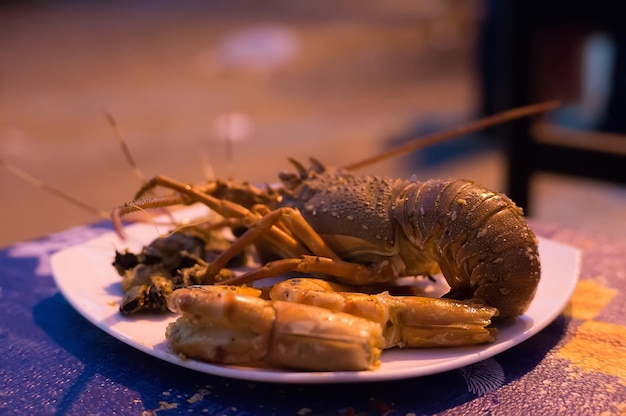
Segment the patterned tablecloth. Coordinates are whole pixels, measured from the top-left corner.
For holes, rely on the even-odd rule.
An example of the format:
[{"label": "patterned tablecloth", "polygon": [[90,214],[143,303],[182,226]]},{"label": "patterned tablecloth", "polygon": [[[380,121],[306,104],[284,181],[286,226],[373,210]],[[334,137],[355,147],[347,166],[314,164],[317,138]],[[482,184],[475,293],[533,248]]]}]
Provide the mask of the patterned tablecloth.
[{"label": "patterned tablecloth", "polygon": [[418,378],[386,382],[329,385],[285,385],[232,380],[195,372],[166,363],[136,350],[102,332],[77,313],[59,292],[51,276],[49,257],[52,253],[109,231],[108,226],[102,223],[87,227],[81,227],[34,241],[20,243],[0,250],[0,415],[100,414],[105,415],[139,414],[163,416],[177,414],[224,415],[406,415],[439,414],[445,415],[556,414],[594,415],[626,414],[626,239],[616,239],[546,224],[531,223],[538,234],[579,248],[582,254],[580,281],[568,306],[549,326],[530,339],[507,351],[479,363],[444,373]]}]

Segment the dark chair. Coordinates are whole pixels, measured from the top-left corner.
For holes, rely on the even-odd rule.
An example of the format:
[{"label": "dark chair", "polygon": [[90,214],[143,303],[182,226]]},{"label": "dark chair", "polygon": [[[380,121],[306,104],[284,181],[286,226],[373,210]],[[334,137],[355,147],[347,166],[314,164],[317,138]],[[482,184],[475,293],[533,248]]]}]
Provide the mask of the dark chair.
[{"label": "dark chair", "polygon": [[508,177],[508,195],[529,213],[532,195],[531,178],[539,170],[573,175],[624,184],[626,180],[626,135],[622,136],[626,131],[626,27],[618,2],[599,0],[594,1],[538,0],[518,0],[504,1],[494,0],[486,2],[486,13],[480,43],[482,93],[482,112],[489,114],[509,108],[550,99],[574,100],[579,92],[580,66],[578,61],[581,44],[588,35],[599,32],[606,33],[613,39],[616,46],[616,58],[610,98],[602,122],[591,131],[563,128],[546,116],[537,120],[526,119],[513,122],[498,129],[498,133],[507,138]]}]

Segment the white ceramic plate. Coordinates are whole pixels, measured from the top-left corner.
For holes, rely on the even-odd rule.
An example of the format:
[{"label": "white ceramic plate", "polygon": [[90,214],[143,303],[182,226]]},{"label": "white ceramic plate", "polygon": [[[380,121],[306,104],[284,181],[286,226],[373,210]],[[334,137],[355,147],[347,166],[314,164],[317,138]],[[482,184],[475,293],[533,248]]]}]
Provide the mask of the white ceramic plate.
[{"label": "white ceramic plate", "polygon": [[[138,224],[127,228],[128,240],[122,241],[113,233],[108,233],[85,243],[56,253],[52,258],[52,266],[55,279],[63,295],[76,310],[95,325],[119,340],[150,355],[177,365],[210,374],[245,380],[288,383],[335,383],[391,380],[435,374],[475,363],[504,351],[531,337],[555,319],[566,305],[578,279],[579,269],[579,251],[573,248],[547,239],[540,239],[539,249],[542,262],[542,276],[536,296],[526,314],[511,322],[498,324],[499,334],[496,342],[488,345],[455,348],[390,350],[382,352],[380,368],[374,371],[348,372],[307,372],[214,365],[189,359],[183,360],[170,351],[164,335],[167,324],[177,318],[172,314],[161,316],[123,317],[117,309],[123,295],[119,276],[111,265],[115,249],[136,251],[157,237],[158,230],[152,225]],[[176,215],[189,218],[199,215],[199,208],[193,207]]]}]

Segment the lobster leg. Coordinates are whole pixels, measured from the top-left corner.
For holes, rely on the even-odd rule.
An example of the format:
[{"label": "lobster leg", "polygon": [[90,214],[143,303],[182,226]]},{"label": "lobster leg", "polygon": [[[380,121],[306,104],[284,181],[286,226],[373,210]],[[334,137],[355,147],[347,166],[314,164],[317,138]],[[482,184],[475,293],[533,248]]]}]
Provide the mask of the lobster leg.
[{"label": "lobster leg", "polygon": [[[261,213],[253,211],[240,204],[224,199],[217,198],[207,193],[202,188],[186,184],[164,176],[156,176],[144,186],[138,195],[142,195],[149,189],[159,186],[177,191],[180,195],[134,201],[117,208],[113,211],[113,221],[118,233],[122,236],[121,217],[129,213],[143,209],[162,207],[183,202],[188,204],[195,203],[202,203],[226,219],[239,219],[244,226],[251,227],[260,222],[263,217]],[[306,251],[294,238],[277,227],[270,225],[263,228],[267,234],[262,238],[271,246],[278,249],[288,257],[298,256]],[[238,251],[230,255],[230,259],[239,252]]]},{"label": "lobster leg", "polygon": [[[259,239],[263,239],[278,246],[278,249],[286,252],[284,257],[295,257],[305,254],[284,246],[280,241],[276,241],[272,235],[268,235],[268,231],[282,223],[293,235],[301,241],[305,242],[306,247],[315,255],[339,261],[339,257],[330,249],[319,235],[308,223],[302,216],[298,210],[291,208],[281,208],[269,212],[256,222],[250,226],[247,231],[243,234],[226,250],[219,255],[209,266],[207,270],[207,275],[211,276],[218,273],[220,269],[224,267],[230,259],[239,253],[244,247],[254,243]],[[280,267],[284,268],[285,264]]]},{"label": "lobster leg", "polygon": [[[221,215],[227,218],[249,218],[253,221],[258,220],[257,215],[253,213],[248,209],[241,205],[224,199],[220,199],[212,196],[199,187],[183,183],[162,175],[152,178],[142,189],[137,195],[142,195],[149,189],[159,186],[180,192],[180,196],[175,198],[182,198],[185,203],[190,204],[196,202],[203,203]],[[119,215],[123,215],[130,212],[135,211],[139,208],[135,202],[123,205],[119,210]]]},{"label": "lobster leg", "polygon": [[374,282],[382,282],[390,280],[390,275],[394,272],[390,263],[381,263],[368,267],[361,264],[348,262],[341,260],[324,257],[307,255],[297,258],[293,258],[278,260],[270,262],[259,268],[236,277],[221,282],[222,284],[233,285],[239,285],[249,283],[266,278],[275,277],[288,272],[298,272],[310,274],[320,274],[333,276],[343,283],[357,285],[363,285],[370,284]]},{"label": "lobster leg", "polygon": [[[306,253],[302,246],[288,234],[283,231],[285,229],[302,242],[312,254],[326,258],[339,261],[339,257],[331,250],[315,230],[310,226],[297,209],[287,207],[268,212],[268,208],[261,205],[251,210],[237,203],[224,199],[220,199],[208,194],[204,190],[172,179],[164,176],[157,176],[148,182],[139,193],[144,194],[147,190],[157,186],[161,186],[179,192],[183,198],[188,198],[189,202],[201,202],[225,218],[234,218],[241,219],[243,224],[248,227],[247,231],[234,242],[230,248],[220,254],[209,266],[206,273],[209,277],[218,273],[232,257],[240,253],[243,248],[257,241],[262,240],[273,247],[276,252],[287,258],[294,258]],[[135,204],[127,204],[118,211],[119,216],[140,208]]]}]

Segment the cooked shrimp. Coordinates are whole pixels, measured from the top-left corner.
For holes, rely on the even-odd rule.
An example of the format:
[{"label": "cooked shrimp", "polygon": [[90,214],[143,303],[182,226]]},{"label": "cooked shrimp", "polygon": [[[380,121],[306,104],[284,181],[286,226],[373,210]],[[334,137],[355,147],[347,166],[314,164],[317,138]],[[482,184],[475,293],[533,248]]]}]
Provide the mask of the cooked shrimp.
[{"label": "cooked shrimp", "polygon": [[231,286],[196,286],[177,290],[168,298],[168,309],[183,315],[167,327],[166,336],[174,352],[189,357],[216,363],[230,364],[267,365],[317,371],[370,370],[377,367],[383,343],[381,326],[375,322],[346,313],[333,311],[320,307],[280,301],[268,301],[255,296],[241,293],[242,288]]},{"label": "cooked shrimp", "polygon": [[270,298],[276,301],[288,301],[302,304],[318,306],[331,310],[345,312],[377,322],[381,326],[385,340],[384,348],[399,347],[434,347],[468,345],[494,342],[498,329],[487,327],[497,312],[496,308],[482,306],[470,305],[461,301],[417,296],[393,296],[386,292],[374,295],[362,293],[353,293],[351,287],[319,279],[307,278],[296,278],[277,283],[270,292]]}]

